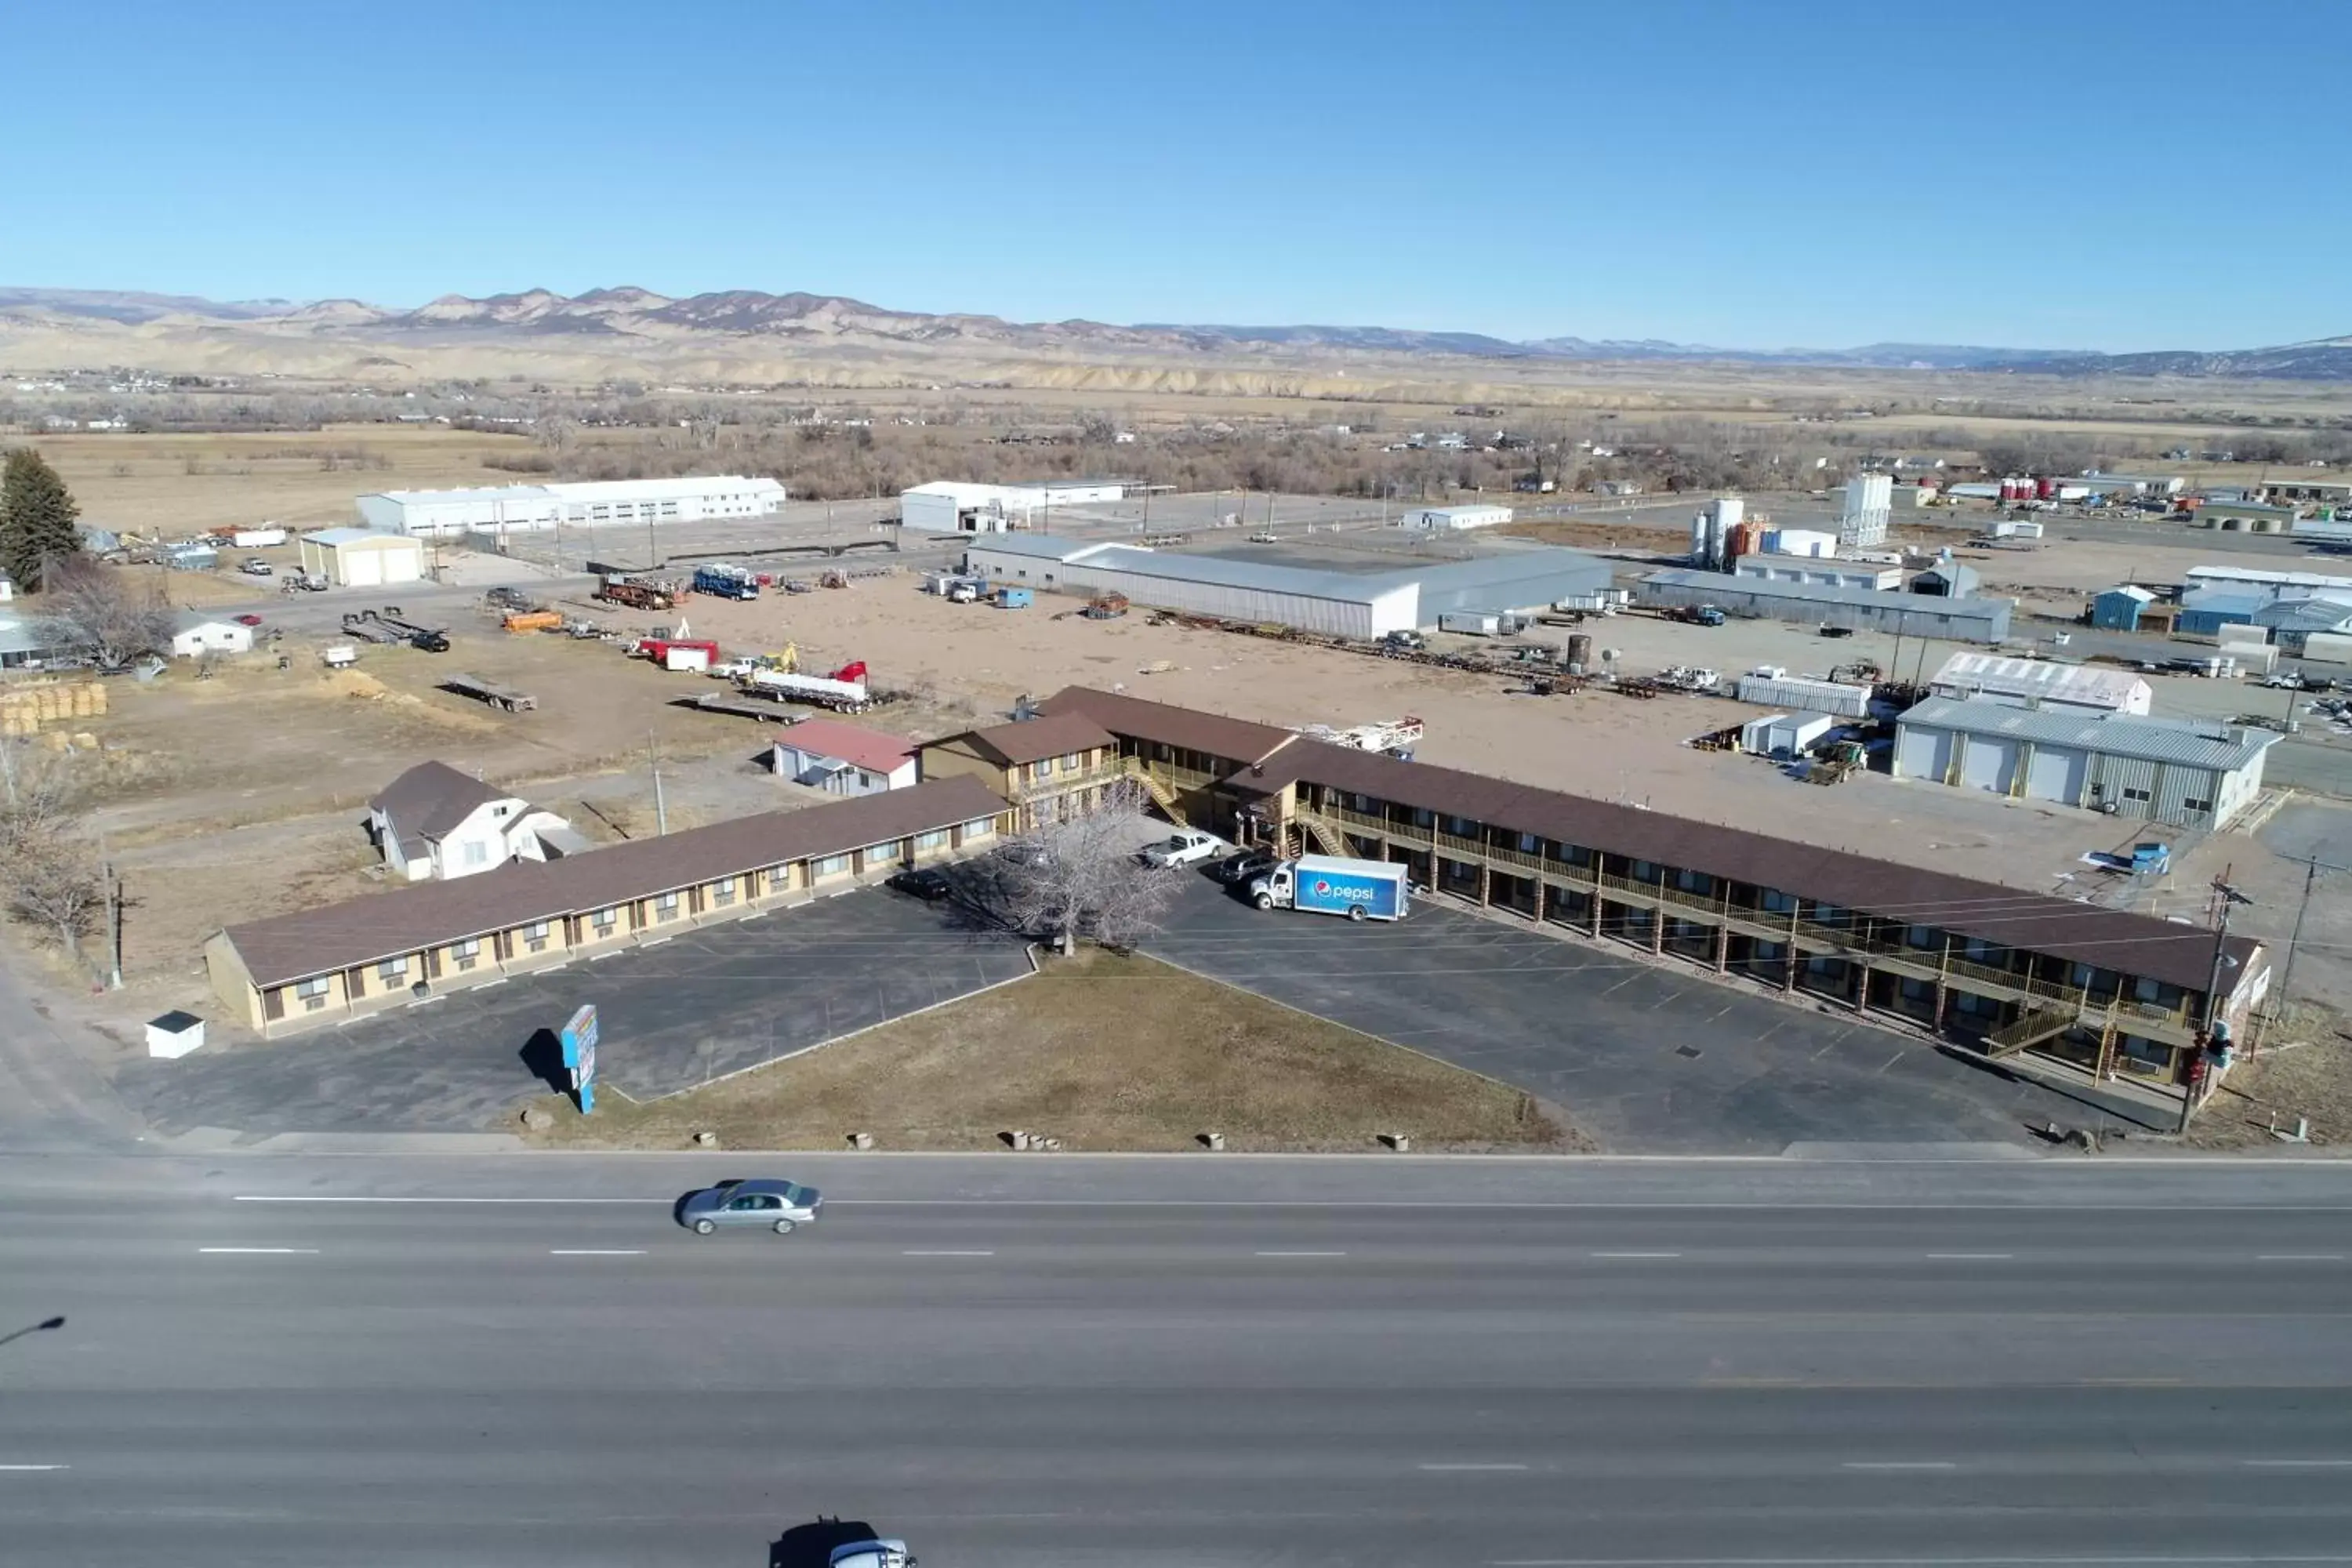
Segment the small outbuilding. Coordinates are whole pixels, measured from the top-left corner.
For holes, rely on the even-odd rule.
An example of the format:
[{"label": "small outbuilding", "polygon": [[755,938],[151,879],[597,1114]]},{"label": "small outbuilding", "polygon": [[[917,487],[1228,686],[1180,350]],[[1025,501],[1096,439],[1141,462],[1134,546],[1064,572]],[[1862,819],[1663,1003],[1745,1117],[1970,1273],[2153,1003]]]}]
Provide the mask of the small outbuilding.
[{"label": "small outbuilding", "polygon": [[322,575],[335,586],[376,586],[419,581],[425,577],[425,543],[415,537],[357,528],[333,528],[303,535],[299,543],[302,570]]},{"label": "small outbuilding", "polygon": [[835,795],[856,795],[912,787],[919,780],[919,750],[914,742],[828,719],[809,719],[778,734],[767,756],[772,773]]},{"label": "small outbuilding", "polygon": [[1438,508],[1423,508],[1405,512],[1399,520],[1401,526],[1437,531],[1459,531],[1508,524],[1516,515],[1511,508],[1500,505],[1480,504]]},{"label": "small outbuilding", "polygon": [[1980,579],[1977,569],[1964,564],[1951,563],[1938,565],[1918,574],[1911,581],[1908,586],[1911,593],[1958,599],[1972,597],[1978,590]]},{"label": "small outbuilding", "polygon": [[2131,631],[2140,630],[2141,618],[2158,597],[2150,590],[2126,584],[2093,595],[2090,624],[2100,629]]},{"label": "small outbuilding", "polygon": [[240,654],[252,651],[253,628],[227,618],[193,615],[182,617],[172,642],[172,656],[176,658],[195,658],[210,654]]}]

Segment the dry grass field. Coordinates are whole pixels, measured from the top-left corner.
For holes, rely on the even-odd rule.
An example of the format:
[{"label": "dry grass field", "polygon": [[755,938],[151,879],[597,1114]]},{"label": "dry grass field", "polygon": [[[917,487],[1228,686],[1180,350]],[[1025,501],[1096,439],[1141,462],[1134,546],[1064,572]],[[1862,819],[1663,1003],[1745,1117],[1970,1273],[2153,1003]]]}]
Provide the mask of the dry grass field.
[{"label": "dry grass field", "polygon": [[584,1119],[561,1096],[541,1100],[554,1125],[525,1135],[538,1144],[655,1149],[687,1148],[694,1131],[714,1131],[726,1149],[839,1149],[850,1131],[870,1131],[883,1150],[1002,1149],[999,1133],[1014,1129],[1057,1139],[1070,1151],[1171,1151],[1198,1147],[1196,1133],[1223,1131],[1229,1151],[1372,1152],[1380,1132],[1403,1131],[1424,1151],[1559,1151],[1586,1146],[1519,1091],[1403,1048],[1151,961],[1089,952],[1013,984],[662,1101],[638,1105],[608,1092]]}]

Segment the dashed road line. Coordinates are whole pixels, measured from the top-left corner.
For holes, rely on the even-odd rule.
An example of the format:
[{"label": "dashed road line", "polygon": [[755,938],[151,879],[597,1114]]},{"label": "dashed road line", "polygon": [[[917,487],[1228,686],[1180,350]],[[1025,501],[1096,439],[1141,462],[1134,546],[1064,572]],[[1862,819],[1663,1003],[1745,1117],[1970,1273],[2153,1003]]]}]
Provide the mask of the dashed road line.
[{"label": "dashed road line", "polygon": [[562,1257],[615,1257],[646,1255],[646,1249],[563,1248],[550,1248],[550,1256]]},{"label": "dashed road line", "polygon": [[197,1249],[200,1254],[210,1255],[316,1255],[320,1249],[310,1247],[205,1247]]}]

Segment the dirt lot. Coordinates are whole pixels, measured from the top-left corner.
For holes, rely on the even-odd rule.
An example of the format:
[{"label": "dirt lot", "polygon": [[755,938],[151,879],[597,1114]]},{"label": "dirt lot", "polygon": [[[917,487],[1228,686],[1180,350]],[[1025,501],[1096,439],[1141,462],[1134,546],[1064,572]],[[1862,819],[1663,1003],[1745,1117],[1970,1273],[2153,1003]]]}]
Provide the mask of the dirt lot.
[{"label": "dirt lot", "polygon": [[2300,1119],[2307,1121],[2313,1146],[2339,1147],[2352,1142],[2352,1036],[2345,1033],[2346,1016],[2333,1009],[2297,1005],[2289,1014],[2254,1057],[2238,1065],[2192,1124],[2188,1141],[2193,1146],[2214,1149],[2274,1148],[2281,1142],[2273,1129],[2292,1132]]},{"label": "dirt lot", "polygon": [[581,1118],[561,1096],[539,1102],[556,1117],[553,1128],[530,1136],[545,1144],[679,1149],[697,1130],[713,1130],[726,1148],[839,1148],[849,1131],[869,1131],[883,1149],[959,1150],[1002,1147],[997,1134],[1013,1129],[1058,1139],[1069,1149],[1155,1151],[1197,1148],[1196,1133],[1223,1131],[1229,1150],[1370,1151],[1382,1131],[1411,1130],[1417,1148],[1435,1150],[1559,1150],[1581,1146],[1521,1092],[1353,1031],[1143,959],[1089,952],[1010,985],[667,1100],[641,1106],[604,1097],[593,1118]]}]

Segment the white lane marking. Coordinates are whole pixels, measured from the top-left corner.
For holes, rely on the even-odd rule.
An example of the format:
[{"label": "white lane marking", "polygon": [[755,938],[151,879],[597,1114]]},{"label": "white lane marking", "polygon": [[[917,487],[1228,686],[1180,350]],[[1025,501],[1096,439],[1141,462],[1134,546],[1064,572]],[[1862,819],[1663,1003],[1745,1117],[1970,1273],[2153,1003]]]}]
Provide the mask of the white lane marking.
[{"label": "white lane marking", "polygon": [[0,1464],[0,1471],[10,1472],[45,1472],[69,1469],[69,1466],[58,1464]]},{"label": "white lane marking", "polygon": [[1346,1251],[1335,1250],[1259,1250],[1255,1253],[1255,1257],[1278,1258],[1342,1258],[1347,1256]]},{"label": "white lane marking", "polygon": [[273,1247],[206,1247],[198,1248],[199,1254],[216,1255],[315,1255],[320,1250],[317,1248]]},{"label": "white lane marking", "polygon": [[2352,1458],[2253,1458],[2242,1460],[2242,1464],[2247,1468],[2294,1469],[2352,1468]]},{"label": "white lane marking", "polygon": [[2352,1556],[2311,1554],[2258,1555],[2237,1553],[2225,1556],[2171,1556],[2146,1555],[2069,1556],[1975,1555],[1969,1556],[1839,1558],[1818,1556],[1803,1558],[1647,1558],[1495,1560],[1487,1568],[2267,1568],[2272,1565],[2319,1568],[2352,1563]]},{"label": "white lane marking", "polygon": [[1875,1471],[1949,1471],[1957,1468],[1957,1463],[1950,1461],[1847,1461],[1841,1468],[1853,1470]]},{"label": "white lane marking", "polygon": [[373,1199],[370,1196],[319,1196],[309,1192],[283,1196],[268,1192],[242,1192],[233,1200],[240,1204],[674,1204],[678,1199]]},{"label": "white lane marking", "polygon": [[2342,1261],[2346,1258],[2344,1254],[2280,1254],[2276,1255],[2259,1255],[2256,1261],[2268,1262],[2297,1262]]},{"label": "white lane marking", "polygon": [[1517,1463],[1424,1463],[1416,1467],[1420,1471],[1444,1473],[1485,1472],[1524,1472],[1529,1468],[1528,1465]]},{"label": "white lane marking", "polygon": [[2013,1260],[2014,1255],[2008,1253],[1929,1253],[1925,1256],[1929,1260],[1958,1261],[1970,1260]]},{"label": "white lane marking", "polygon": [[1683,1255],[1678,1252],[1651,1251],[1595,1251],[1589,1255],[1591,1258],[1633,1260],[1648,1259],[1677,1259]]},{"label": "white lane marking", "polygon": [[646,1255],[646,1249],[550,1249],[550,1256],[563,1257],[619,1257]]},{"label": "white lane marking", "polygon": [[992,1250],[962,1249],[909,1249],[902,1251],[902,1256],[930,1258],[987,1258],[995,1256]]}]

